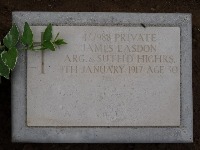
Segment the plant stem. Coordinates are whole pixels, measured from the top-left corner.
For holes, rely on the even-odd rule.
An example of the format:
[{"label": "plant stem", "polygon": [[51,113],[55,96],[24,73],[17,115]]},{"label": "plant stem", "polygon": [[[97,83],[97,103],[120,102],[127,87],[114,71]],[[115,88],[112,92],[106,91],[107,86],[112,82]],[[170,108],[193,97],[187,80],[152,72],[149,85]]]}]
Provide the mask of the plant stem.
[{"label": "plant stem", "polygon": [[39,46],[41,46],[41,42],[37,42],[36,44],[36,41],[33,45],[34,47]]},{"label": "plant stem", "polygon": [[59,36],[59,32],[58,32],[53,42],[55,42],[58,36]]},{"label": "plant stem", "polygon": [[0,45],[0,52],[4,50],[5,48],[5,46],[4,45]]},{"label": "plant stem", "polygon": [[32,48],[31,50],[41,50],[41,48],[36,49]]}]

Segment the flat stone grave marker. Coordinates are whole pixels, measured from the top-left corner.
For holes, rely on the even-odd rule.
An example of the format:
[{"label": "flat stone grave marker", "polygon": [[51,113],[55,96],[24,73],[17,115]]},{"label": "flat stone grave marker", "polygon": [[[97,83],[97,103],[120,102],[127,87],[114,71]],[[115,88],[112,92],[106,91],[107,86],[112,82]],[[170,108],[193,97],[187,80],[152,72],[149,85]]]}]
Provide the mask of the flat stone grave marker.
[{"label": "flat stone grave marker", "polygon": [[[67,40],[68,45],[61,47],[57,52],[46,52],[42,55],[37,52],[28,52],[27,59],[27,122],[28,126],[180,126],[180,27],[150,27],[146,28],[140,27],[124,27],[90,26],[56,26],[54,29],[55,34],[60,32],[60,36]],[[32,27],[36,39],[40,39],[39,35],[42,31],[42,27]]]},{"label": "flat stone grave marker", "polygon": [[[13,21],[22,29],[22,22],[26,21],[30,23],[34,34],[34,41],[39,42],[41,38],[41,33],[44,29],[47,21],[53,24],[53,33],[54,37],[59,32],[61,38],[65,39],[68,44],[59,48],[54,52],[47,51],[43,52],[28,51],[27,53],[21,52],[19,62],[13,75],[13,103],[12,107],[13,113],[13,141],[40,142],[59,142],[57,143],[70,142],[91,143],[98,142],[103,143],[116,142],[120,143],[141,142],[145,142],[149,143],[154,142],[192,142],[192,118],[191,65],[191,16],[188,14],[150,14],[104,13],[63,13],[15,12],[13,15]],[[20,86],[23,92],[18,92]]]}]

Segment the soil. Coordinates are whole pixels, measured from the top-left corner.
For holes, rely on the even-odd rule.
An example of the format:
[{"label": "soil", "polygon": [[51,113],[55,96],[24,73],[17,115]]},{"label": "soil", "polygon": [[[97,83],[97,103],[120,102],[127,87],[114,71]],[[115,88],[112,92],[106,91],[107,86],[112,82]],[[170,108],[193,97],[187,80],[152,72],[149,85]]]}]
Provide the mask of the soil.
[{"label": "soil", "polygon": [[193,40],[193,86],[194,120],[194,143],[188,144],[39,144],[17,143],[11,143],[11,90],[10,81],[2,78],[2,84],[0,84],[0,150],[58,150],[104,150],[138,150],[142,149],[155,150],[199,150],[200,148],[200,58],[199,60],[200,54],[200,0],[162,0],[125,0],[127,1],[119,0],[74,0],[0,0],[0,39],[2,39],[10,29],[12,21],[11,12],[14,11],[47,11],[80,12],[132,12],[161,13],[192,13],[193,24],[192,28]]}]

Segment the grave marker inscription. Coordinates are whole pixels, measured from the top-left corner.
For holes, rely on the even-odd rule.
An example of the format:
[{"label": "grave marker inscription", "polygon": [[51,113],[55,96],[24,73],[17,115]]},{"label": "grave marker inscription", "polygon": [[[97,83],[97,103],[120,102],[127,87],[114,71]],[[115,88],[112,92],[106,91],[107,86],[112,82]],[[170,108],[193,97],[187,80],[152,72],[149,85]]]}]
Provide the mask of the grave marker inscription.
[{"label": "grave marker inscription", "polygon": [[54,52],[32,52],[20,51],[18,62],[12,76],[12,141],[17,142],[54,143],[187,143],[193,141],[192,77],[192,53],[191,14],[171,13],[124,13],[52,12],[13,12],[13,21],[22,31],[24,22],[28,22],[32,27],[35,37],[35,41],[39,41],[43,27],[49,23],[53,24],[54,35],[60,31],[60,37],[69,43]]},{"label": "grave marker inscription", "polygon": [[[54,26],[54,33],[60,32],[60,36],[68,41],[67,45],[61,48],[56,52],[46,52],[42,54],[37,52],[28,52],[27,71],[27,122],[28,126],[180,126],[180,27],[126,27],[92,26]],[[36,36],[35,40],[40,39],[41,32],[43,28],[36,26],[32,28]]]}]

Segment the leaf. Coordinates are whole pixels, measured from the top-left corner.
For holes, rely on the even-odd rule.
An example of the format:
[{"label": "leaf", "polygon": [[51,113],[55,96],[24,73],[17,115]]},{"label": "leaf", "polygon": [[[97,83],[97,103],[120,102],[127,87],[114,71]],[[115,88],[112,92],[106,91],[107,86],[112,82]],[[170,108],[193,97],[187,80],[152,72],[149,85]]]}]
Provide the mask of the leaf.
[{"label": "leaf", "polygon": [[50,23],[45,30],[44,35],[43,33],[43,38],[42,43],[46,41],[50,41],[52,38],[52,26]]},{"label": "leaf", "polygon": [[16,64],[18,56],[18,52],[16,48],[13,47],[7,51],[3,51],[1,54],[1,58],[4,63],[9,69],[13,70]]},{"label": "leaf", "polygon": [[28,45],[29,48],[32,47],[33,43],[33,34],[31,29],[28,23],[26,22],[25,21],[24,29],[22,37],[22,42],[24,45]]},{"label": "leaf", "polygon": [[3,44],[8,48],[9,48],[13,47],[13,41],[12,43],[13,39],[12,41],[12,35],[8,33],[4,38],[3,40]]},{"label": "leaf", "polygon": [[65,39],[59,39],[55,41],[54,44],[57,45],[68,44],[63,40]]},{"label": "leaf", "polygon": [[49,49],[53,51],[55,51],[55,48],[52,42],[48,41],[44,41],[42,45],[43,47],[41,48]]},{"label": "leaf", "polygon": [[18,41],[19,37],[19,32],[17,27],[14,23],[10,31],[10,33],[12,36],[13,41],[13,45],[16,45]]},{"label": "leaf", "polygon": [[4,63],[0,57],[0,76],[2,76],[6,78],[7,79],[9,79],[9,75],[10,71],[9,69]]},{"label": "leaf", "polygon": [[8,33],[4,38],[3,41],[4,45],[8,48],[14,47],[17,43],[19,38],[19,33],[18,29],[15,24],[14,24]]}]

